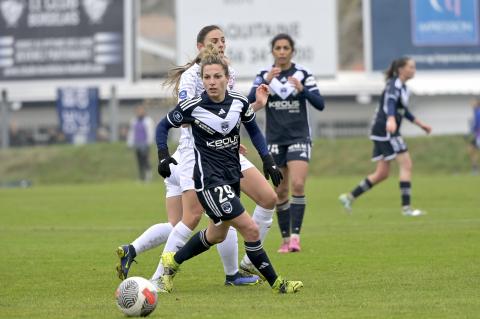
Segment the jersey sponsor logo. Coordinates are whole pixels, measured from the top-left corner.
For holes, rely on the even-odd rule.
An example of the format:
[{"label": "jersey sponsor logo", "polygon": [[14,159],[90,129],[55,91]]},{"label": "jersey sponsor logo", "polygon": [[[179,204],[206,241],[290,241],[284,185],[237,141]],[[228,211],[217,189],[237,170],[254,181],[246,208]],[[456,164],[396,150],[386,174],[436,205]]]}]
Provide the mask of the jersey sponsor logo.
[{"label": "jersey sponsor logo", "polygon": [[254,84],[257,85],[261,84],[263,81],[262,77],[261,76],[257,76],[254,81]]},{"label": "jersey sponsor logo", "polygon": [[215,130],[214,130],[207,125],[203,123],[198,120],[194,120],[194,124],[195,124],[200,128],[208,133],[208,134],[213,135],[215,132]]},{"label": "jersey sponsor logo", "polygon": [[276,110],[286,110],[290,112],[291,113],[295,113],[299,112],[300,108],[300,102],[297,100],[284,100],[280,101],[271,101],[267,104],[270,108],[274,108]]},{"label": "jersey sponsor logo", "polygon": [[178,98],[181,100],[186,99],[187,97],[187,91],[185,90],[183,90],[179,92]]},{"label": "jersey sponsor logo", "polygon": [[183,118],[182,114],[178,111],[174,111],[173,114],[173,120],[176,122],[180,122],[184,119]]},{"label": "jersey sponsor logo", "polygon": [[230,214],[233,210],[233,208],[230,202],[224,202],[226,203],[222,203],[221,206],[222,210],[227,214]]},{"label": "jersey sponsor logo", "polygon": [[314,86],[316,84],[315,80],[313,76],[309,76],[305,81],[305,86]]},{"label": "jersey sponsor logo", "polygon": [[207,141],[206,143],[208,147],[217,149],[222,149],[230,147],[237,146],[239,142],[239,135],[234,135],[236,136],[225,137],[225,138],[212,141]]}]

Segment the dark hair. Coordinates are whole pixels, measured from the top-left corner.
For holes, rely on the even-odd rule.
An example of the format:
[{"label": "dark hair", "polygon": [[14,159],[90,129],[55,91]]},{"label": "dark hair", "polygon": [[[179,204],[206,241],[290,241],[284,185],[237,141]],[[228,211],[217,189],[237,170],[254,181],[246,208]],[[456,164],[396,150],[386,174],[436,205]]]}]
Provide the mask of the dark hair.
[{"label": "dark hair", "polygon": [[287,34],[283,33],[279,33],[281,34],[277,34],[271,41],[271,49],[273,50],[274,47],[276,42],[279,40],[287,40],[292,48],[292,51],[295,51],[295,43],[291,36]]},{"label": "dark hair", "polygon": [[[180,81],[181,76],[185,71],[196,63],[200,63],[202,56],[202,52],[199,52],[195,58],[186,64],[181,66],[177,66],[169,70],[167,78],[164,83],[164,86],[169,87],[173,87],[172,94],[173,92],[173,97],[177,95],[178,88]],[[202,43],[203,44],[208,33],[214,30],[223,30],[219,26],[215,25],[209,25],[202,28],[197,35],[197,44]]]},{"label": "dark hair", "polygon": [[218,65],[222,66],[223,69],[226,77],[228,78],[229,76],[229,70],[228,65],[224,57],[221,56],[213,45],[209,44],[208,44],[202,53],[201,64],[201,75],[203,78],[203,71],[205,66],[210,65]]},{"label": "dark hair", "polygon": [[404,56],[399,58],[392,61],[389,67],[385,72],[385,76],[386,80],[388,80],[394,77],[398,76],[398,70],[406,65],[411,59],[411,58],[407,56]]}]

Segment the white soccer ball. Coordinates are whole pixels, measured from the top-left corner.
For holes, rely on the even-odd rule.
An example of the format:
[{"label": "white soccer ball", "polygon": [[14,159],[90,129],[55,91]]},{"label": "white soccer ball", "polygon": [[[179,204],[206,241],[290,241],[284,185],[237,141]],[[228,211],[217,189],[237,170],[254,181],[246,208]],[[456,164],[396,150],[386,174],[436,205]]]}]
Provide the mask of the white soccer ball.
[{"label": "white soccer ball", "polygon": [[138,316],[145,317],[152,313],[156,308],[158,297],[156,288],[151,282],[144,278],[140,277],[131,277],[124,280],[117,289],[115,294],[118,308],[127,316]]}]

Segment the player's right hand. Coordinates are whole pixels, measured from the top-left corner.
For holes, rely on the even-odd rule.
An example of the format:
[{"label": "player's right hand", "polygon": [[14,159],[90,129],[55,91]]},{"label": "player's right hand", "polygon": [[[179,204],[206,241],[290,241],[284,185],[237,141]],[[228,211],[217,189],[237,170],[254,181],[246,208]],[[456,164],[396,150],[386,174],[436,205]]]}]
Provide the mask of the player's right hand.
[{"label": "player's right hand", "polygon": [[172,164],[176,165],[178,164],[176,160],[172,157],[170,155],[168,151],[168,149],[164,150],[158,150],[158,159],[159,157],[158,171],[159,175],[165,178],[169,177],[171,174],[170,166],[168,165]]}]

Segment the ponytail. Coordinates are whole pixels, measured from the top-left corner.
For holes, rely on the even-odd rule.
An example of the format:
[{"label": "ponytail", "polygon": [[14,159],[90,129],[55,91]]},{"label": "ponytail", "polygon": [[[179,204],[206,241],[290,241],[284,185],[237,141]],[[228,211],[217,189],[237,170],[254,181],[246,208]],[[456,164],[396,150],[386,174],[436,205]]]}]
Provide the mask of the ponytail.
[{"label": "ponytail", "polygon": [[399,58],[392,61],[389,67],[385,72],[385,78],[387,81],[392,78],[398,76],[398,69],[404,67],[411,58],[406,56]]}]

